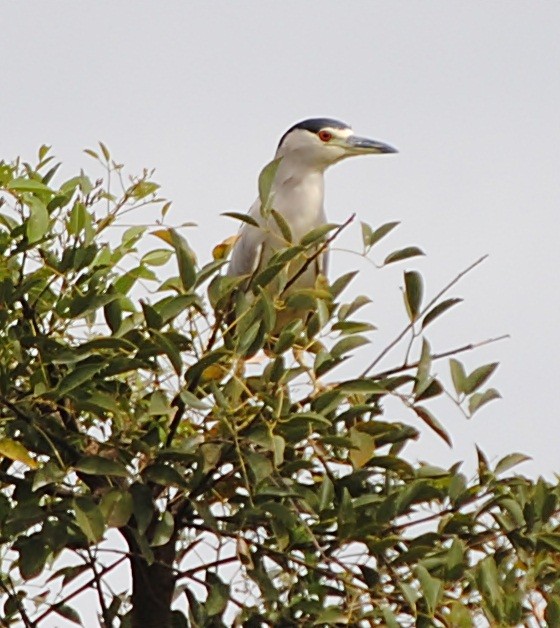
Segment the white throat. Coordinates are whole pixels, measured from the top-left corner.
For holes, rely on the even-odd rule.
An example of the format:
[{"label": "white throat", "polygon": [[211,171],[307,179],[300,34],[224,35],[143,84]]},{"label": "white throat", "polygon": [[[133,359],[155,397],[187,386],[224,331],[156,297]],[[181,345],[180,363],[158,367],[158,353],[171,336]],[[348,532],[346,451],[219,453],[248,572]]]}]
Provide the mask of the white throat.
[{"label": "white throat", "polygon": [[285,156],[280,163],[272,188],[273,198],[272,207],[285,218],[291,228],[294,241],[298,241],[311,230],[326,222],[324,211],[324,182],[323,169],[304,163],[297,158],[297,154],[292,153]]}]

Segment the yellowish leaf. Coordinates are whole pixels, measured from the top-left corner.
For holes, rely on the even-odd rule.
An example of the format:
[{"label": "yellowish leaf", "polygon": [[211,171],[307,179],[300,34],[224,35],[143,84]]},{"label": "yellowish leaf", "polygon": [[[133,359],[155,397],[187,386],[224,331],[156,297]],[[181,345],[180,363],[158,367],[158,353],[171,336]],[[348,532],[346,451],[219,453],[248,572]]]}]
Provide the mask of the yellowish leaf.
[{"label": "yellowish leaf", "polygon": [[32,469],[37,469],[39,465],[37,461],[33,459],[27,449],[20,443],[8,438],[2,438],[0,441],[0,454],[14,461],[20,462],[25,464]]},{"label": "yellowish leaf", "polygon": [[213,259],[217,260],[221,260],[227,257],[228,254],[239,237],[238,235],[234,235],[227,238],[222,242],[214,247],[213,252],[212,250]]},{"label": "yellowish leaf", "polygon": [[352,427],[350,430],[350,438],[354,447],[355,448],[349,450],[349,456],[354,468],[362,468],[373,456],[376,446],[374,437],[369,434],[358,429],[358,427]]},{"label": "yellowish leaf", "polygon": [[151,235],[153,235],[159,238],[168,244],[173,245],[171,234],[169,229],[160,229],[162,230],[158,230],[151,232]]},{"label": "yellowish leaf", "polygon": [[225,373],[225,369],[221,366],[217,364],[214,364],[209,366],[202,371],[201,377],[201,381],[207,383],[205,382],[216,381],[221,380]]}]

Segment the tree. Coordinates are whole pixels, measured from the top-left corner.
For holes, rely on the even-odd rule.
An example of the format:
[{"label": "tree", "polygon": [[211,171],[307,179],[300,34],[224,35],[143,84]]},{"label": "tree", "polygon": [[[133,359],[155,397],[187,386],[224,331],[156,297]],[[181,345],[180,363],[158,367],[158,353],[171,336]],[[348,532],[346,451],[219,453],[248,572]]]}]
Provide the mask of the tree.
[{"label": "tree", "polygon": [[[39,164],[0,162],[0,266],[0,531],[4,553],[0,578],[4,625],[38,626],[54,613],[80,625],[75,599],[81,591],[96,590],[101,625],[143,627],[244,625],[248,626],[369,625],[397,626],[560,625],[560,574],[559,485],[506,473],[526,456],[512,452],[492,468],[479,450],[477,478],[467,480],[458,463],[447,469],[406,460],[405,445],[420,436],[415,427],[386,417],[383,401],[395,398],[449,444],[450,436],[428,405],[448,385],[432,375],[432,361],[450,358],[451,398],[469,417],[499,393],[485,386],[497,364],[486,364],[467,374],[457,355],[476,346],[468,345],[434,356],[426,336],[437,318],[461,300],[447,295],[463,272],[424,306],[422,276],[414,270],[403,273],[403,293],[410,324],[361,374],[350,364],[334,370],[366,346],[373,326],[356,313],[368,300],[361,295],[346,303],[341,296],[355,273],[303,290],[275,295],[265,289],[273,281],[286,287],[285,267],[295,256],[312,260],[345,226],[328,225],[295,244],[279,220],[287,245],[256,278],[249,296],[236,289],[240,281],[223,274],[230,241],[215,246],[212,261],[200,267],[181,230],[163,224],[171,204],[160,198],[150,171],[128,179],[102,143],[98,152],[87,150],[106,173],[95,183],[83,173],[60,184],[47,146],[39,149]],[[270,332],[284,304],[313,310],[308,321],[293,320],[274,338]],[[159,207],[161,218],[156,226],[119,227],[131,211]],[[109,585],[112,569],[124,563],[130,566],[132,591],[113,592]],[[393,222],[374,229],[362,224],[365,255],[397,225]],[[128,551],[101,554],[100,544],[107,534],[123,538]],[[379,370],[378,361],[392,350],[405,356],[394,368]],[[387,255],[386,265],[423,253],[414,246]],[[57,594],[35,593],[31,585],[46,578],[60,588]],[[260,189],[265,197],[269,170],[264,169]]]}]

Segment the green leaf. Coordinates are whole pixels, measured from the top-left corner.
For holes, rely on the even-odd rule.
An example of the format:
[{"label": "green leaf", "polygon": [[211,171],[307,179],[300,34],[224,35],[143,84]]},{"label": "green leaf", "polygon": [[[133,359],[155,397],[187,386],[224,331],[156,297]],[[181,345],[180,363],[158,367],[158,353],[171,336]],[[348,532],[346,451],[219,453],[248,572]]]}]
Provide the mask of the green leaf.
[{"label": "green leaf", "polygon": [[273,447],[274,461],[274,466],[277,468],[283,464],[284,460],[284,455],[286,444],[286,442],[284,438],[276,434],[272,436],[274,448]]},{"label": "green leaf", "polygon": [[431,576],[427,569],[421,565],[417,565],[415,570],[420,584],[429,615],[433,616],[443,592],[443,586],[442,581]]},{"label": "green leaf", "polygon": [[417,393],[415,396],[415,401],[423,401],[437,396],[443,393],[444,389],[441,383],[437,379],[433,378],[427,384],[422,391]]},{"label": "green leaf", "polygon": [[132,495],[133,503],[133,510],[137,525],[139,534],[143,535],[151,521],[154,513],[154,506],[152,497],[152,493],[149,487],[143,484],[136,482],[130,488],[130,494]]},{"label": "green leaf", "polygon": [[319,511],[323,511],[330,508],[332,504],[335,493],[333,484],[331,480],[325,475],[322,480],[319,495]]},{"label": "green leaf", "polygon": [[416,590],[413,586],[407,583],[401,581],[399,584],[399,589],[401,590],[404,599],[410,608],[416,613],[416,602],[421,596],[420,592]]},{"label": "green leaf", "polygon": [[303,323],[300,319],[289,324],[282,330],[273,350],[276,355],[281,354],[291,347],[303,330]]},{"label": "green leaf", "polygon": [[151,547],[156,547],[164,545],[169,542],[173,534],[175,525],[173,515],[166,510],[162,515],[160,519],[156,524],[152,539],[150,543]]},{"label": "green leaf", "polygon": [[307,411],[305,412],[300,412],[292,414],[287,417],[283,418],[283,422],[294,422],[303,423],[301,422],[317,423],[325,425],[330,426],[332,425],[332,421],[318,412]]},{"label": "green leaf", "polygon": [[464,367],[461,362],[453,358],[449,360],[451,375],[455,390],[458,395],[465,392],[466,374]]},{"label": "green leaf", "polygon": [[291,230],[288,224],[283,216],[277,211],[271,208],[270,212],[280,231],[284,240],[285,240],[287,244],[291,244],[293,240]]},{"label": "green leaf", "polygon": [[[177,610],[173,610],[171,614],[171,624],[170,628],[190,628],[193,624],[188,622],[186,617],[181,611]],[[121,627],[124,628],[124,627],[121,622]],[[191,610],[189,606],[189,612]]]},{"label": "green leaf", "polygon": [[32,491],[36,491],[43,487],[53,483],[57,483],[63,481],[66,475],[66,469],[61,469],[55,461],[51,459],[38,468],[33,478]]},{"label": "green leaf", "polygon": [[362,307],[370,303],[371,303],[371,299],[365,296],[361,295],[356,297],[352,303],[346,304],[341,305],[338,312],[338,316],[339,320],[345,320],[352,314]]},{"label": "green leaf", "polygon": [[471,614],[467,606],[465,606],[461,601],[453,601],[450,606],[451,611],[449,617],[450,625],[454,628],[473,628],[473,624]]},{"label": "green leaf", "polygon": [[86,383],[87,382],[91,382],[93,376],[97,374],[105,366],[101,363],[95,363],[78,366],[61,380],[56,388],[55,393],[57,396],[61,396],[65,395]]},{"label": "green leaf", "polygon": [[159,266],[163,265],[168,262],[172,255],[171,251],[167,249],[156,249],[146,253],[142,258],[140,263],[153,266]]},{"label": "green leaf", "polygon": [[272,332],[276,322],[276,310],[273,302],[268,292],[259,286],[258,291],[260,297],[259,304],[262,310],[262,319],[266,332]]},{"label": "green leaf", "polygon": [[75,469],[86,474],[95,475],[107,475],[123,477],[128,477],[129,475],[124,465],[115,461],[99,456],[91,456],[82,457],[74,466]]},{"label": "green leaf", "polygon": [[417,399],[422,394],[433,380],[430,376],[432,360],[431,357],[431,348],[429,342],[423,337],[421,355],[418,366],[414,384],[413,391]]},{"label": "green leaf", "polygon": [[149,181],[141,180],[131,186],[129,193],[131,197],[138,200],[146,197],[154,193],[161,187],[154,182]]},{"label": "green leaf", "polygon": [[98,143],[101,149],[103,155],[106,161],[109,161],[111,156],[109,151],[105,144],[103,142],[99,141]]},{"label": "green leaf", "polygon": [[258,182],[259,198],[261,202],[261,214],[266,213],[272,204],[271,193],[271,189],[282,158],[276,158],[266,165],[262,170],[259,176]]},{"label": "green leaf", "polygon": [[154,308],[147,303],[141,300],[140,303],[143,313],[147,329],[158,330],[163,326],[163,321],[161,317],[154,309]]},{"label": "green leaf", "polygon": [[39,576],[42,572],[50,552],[41,534],[34,534],[29,537],[25,538],[15,543],[19,554],[18,564],[21,575],[24,580],[28,580]]},{"label": "green leaf", "polygon": [[487,381],[498,367],[499,363],[496,362],[482,366],[474,370],[467,378],[463,387],[463,392],[466,394],[470,394],[474,392]]},{"label": "green leaf", "polygon": [[444,440],[449,447],[452,447],[452,442],[450,437],[439,421],[435,417],[430,411],[425,408],[421,406],[413,406],[413,409],[419,418],[427,425],[439,436]]},{"label": "green leaf", "polygon": [[500,460],[495,467],[494,472],[497,475],[506,471],[517,465],[526,461],[532,460],[532,458],[521,453],[513,453],[507,455]]},{"label": "green leaf", "polygon": [[256,485],[271,475],[273,471],[273,466],[270,460],[265,456],[259,453],[253,452],[247,452],[246,456],[247,462],[254,476]]},{"label": "green leaf", "polygon": [[77,201],[68,215],[67,230],[70,235],[78,235],[85,227],[88,216],[87,211],[83,203]]},{"label": "green leaf", "polygon": [[544,614],[544,618],[546,622],[546,625],[551,627],[560,625],[560,596],[556,595],[552,595],[548,597],[548,602]]},{"label": "green leaf", "polygon": [[354,321],[338,321],[332,325],[332,331],[340,331],[342,335],[352,335],[375,330],[377,328],[370,323]]},{"label": "green leaf", "polygon": [[156,344],[169,359],[177,375],[181,373],[183,364],[181,354],[177,347],[165,334],[161,333],[154,329],[153,328],[150,332]]},{"label": "green leaf", "polygon": [[179,472],[174,468],[162,463],[157,463],[145,468],[142,475],[147,479],[163,486],[174,486],[180,488],[185,488],[186,482]]},{"label": "green leaf", "polygon": [[73,502],[76,521],[78,525],[88,540],[95,543],[100,541],[103,537],[105,526],[104,519],[101,511],[91,498],[86,496],[74,498]]},{"label": "green leaf", "polygon": [[432,308],[423,318],[421,327],[424,329],[434,320],[441,315],[446,311],[455,305],[463,301],[463,299],[459,298],[451,298],[446,300],[445,300]]},{"label": "green leaf", "polygon": [[104,494],[99,506],[107,526],[119,528],[127,524],[133,512],[134,505],[132,496],[127,490],[113,489]]},{"label": "green leaf", "polygon": [[207,570],[206,577],[206,581],[209,586],[209,592],[206,600],[205,607],[206,612],[209,617],[213,617],[222,613],[228,604],[230,592],[229,586],[222,581],[217,575]]},{"label": "green leaf", "polygon": [[471,415],[473,414],[484,405],[490,401],[496,399],[501,398],[500,394],[495,388],[491,388],[482,393],[474,393],[469,399],[469,412]]},{"label": "green leaf", "polygon": [[169,230],[172,245],[176,252],[179,273],[184,290],[188,291],[196,284],[196,258],[192,250],[185,239],[174,229]]},{"label": "green leaf", "polygon": [[328,223],[316,228],[312,230],[306,234],[301,238],[300,243],[303,246],[308,246],[317,242],[323,239],[325,235],[339,227],[340,226],[336,224]]},{"label": "green leaf", "polygon": [[368,237],[367,242],[365,246],[370,248],[391,232],[395,228],[401,223],[396,221],[394,222],[389,222],[384,224],[375,230],[376,231],[371,232],[371,228],[368,230],[372,233],[368,233]]},{"label": "green leaf", "polygon": [[103,310],[105,320],[108,326],[112,333],[115,333],[120,328],[122,321],[122,308],[120,299],[115,299],[104,305]]},{"label": "green leaf", "polygon": [[51,150],[52,146],[44,144],[42,145],[41,145],[38,151],[38,158],[40,162],[43,161],[49,152]]},{"label": "green leaf", "polygon": [[53,611],[65,619],[74,623],[80,626],[84,625],[78,612],[74,609],[66,604],[54,604],[52,607]]},{"label": "green leaf", "polygon": [[[333,299],[339,296],[343,292],[353,279],[357,276],[358,272],[356,271],[352,271],[339,277],[331,284],[330,289]],[[368,297],[360,296],[355,300],[361,303],[355,307],[355,309],[346,313],[346,317],[362,305],[371,301]],[[340,308],[341,310],[345,307],[350,308],[349,304]],[[339,316],[339,320],[345,318],[345,316]]]},{"label": "green leaf", "polygon": [[319,626],[329,625],[333,626],[338,625],[344,625],[348,624],[347,612],[346,612],[338,606],[328,606],[319,612],[316,619],[313,623],[313,626]]},{"label": "green leaf", "polygon": [[199,399],[194,394],[187,390],[182,390],[180,393],[180,399],[184,402],[186,406],[199,410],[210,410],[211,406]]},{"label": "green leaf", "polygon": [[416,271],[406,271],[404,274],[405,289],[404,294],[407,310],[409,317],[412,322],[417,319],[421,306],[423,295],[423,283],[422,276]]},{"label": "green leaf", "polygon": [[536,535],[537,540],[549,548],[557,552],[560,552],[560,534],[554,533],[541,532]]},{"label": "green leaf", "polygon": [[53,191],[46,185],[39,181],[25,177],[19,177],[11,180],[7,185],[7,189],[20,192],[48,192],[53,194]]},{"label": "green leaf", "polygon": [[388,606],[384,606],[381,610],[382,612],[384,621],[387,628],[400,628],[401,624],[398,622],[397,618],[393,612]]},{"label": "green leaf", "polygon": [[422,256],[426,254],[422,250],[415,246],[411,246],[393,252],[386,257],[383,263],[385,265],[396,262],[413,257],[418,256]]},{"label": "green leaf", "polygon": [[499,582],[498,570],[494,558],[491,556],[487,556],[478,563],[477,572],[478,580],[480,591],[485,599],[493,606],[497,604],[502,597],[502,591]]},{"label": "green leaf", "polygon": [[40,201],[37,197],[29,196],[24,200],[30,210],[30,215],[26,223],[26,232],[27,238],[30,243],[34,243],[42,239],[49,229],[49,224],[50,220],[47,208],[44,203]]},{"label": "green leaf", "polygon": [[355,335],[353,336],[345,337],[338,341],[333,347],[330,352],[333,357],[337,359],[363,345],[369,344],[369,340],[363,336],[359,335]]},{"label": "green leaf", "polygon": [[[506,511],[509,516],[514,528],[520,528],[526,525],[526,522],[523,513],[523,511],[519,503],[513,499],[506,499],[508,498],[500,500],[499,504],[501,509]],[[512,528],[508,521],[507,531],[510,531]]]},{"label": "green leaf", "polygon": [[370,225],[364,222],[360,222],[361,227],[362,239],[364,249],[367,249],[370,245],[369,246],[370,239],[373,233],[373,231]]},{"label": "green leaf", "polygon": [[220,215],[230,217],[250,225],[254,227],[259,228],[259,224],[253,217],[248,214],[244,214],[236,212],[224,212]]}]

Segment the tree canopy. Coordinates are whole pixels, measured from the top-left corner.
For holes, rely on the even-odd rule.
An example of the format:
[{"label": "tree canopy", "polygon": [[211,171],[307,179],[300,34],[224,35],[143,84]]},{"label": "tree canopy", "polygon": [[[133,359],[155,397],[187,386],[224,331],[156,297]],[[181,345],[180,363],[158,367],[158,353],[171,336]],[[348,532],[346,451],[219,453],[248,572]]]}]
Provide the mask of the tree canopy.
[{"label": "tree canopy", "polygon": [[[407,459],[406,446],[421,435],[412,424],[393,420],[384,403],[394,399],[450,445],[446,421],[429,406],[432,399],[447,394],[450,410],[471,416],[500,394],[487,384],[498,364],[485,364],[468,373],[458,357],[469,345],[434,354],[429,343],[430,328],[461,300],[450,293],[472,264],[432,298],[425,298],[422,275],[414,269],[403,272],[402,289],[409,324],[384,349],[371,349],[376,327],[362,313],[369,297],[343,298],[354,273],[318,282],[314,289],[291,290],[286,267],[295,258],[312,261],[353,220],[319,229],[295,243],[280,216],[275,219],[287,244],[254,279],[249,293],[238,289],[241,279],[224,275],[231,240],[215,245],[210,262],[199,264],[182,225],[169,226],[170,208],[149,170],[129,178],[102,143],[91,155],[98,178],[83,173],[61,182],[49,147],[42,146],[36,163],[0,161],[0,533],[2,544],[0,625],[37,626],[56,615],[78,625],[91,626],[93,618],[79,616],[79,595],[88,590],[97,592],[99,625],[107,627],[300,626],[429,626],[440,627],[560,625],[560,487],[541,478],[534,480],[509,471],[527,457],[515,452],[491,465],[479,449],[477,477],[467,478],[459,462],[448,468]],[[375,228],[362,222],[363,255],[368,255],[399,224],[394,222]],[[278,335],[272,334],[278,312],[287,307],[312,310],[310,317],[289,322]],[[383,267],[423,254],[417,246],[406,246],[384,256]],[[262,172],[259,186],[263,207],[273,212],[273,199],[268,198],[273,168]],[[129,565],[131,584],[116,591],[110,579],[116,566]],[[434,376],[434,362],[449,362],[449,381]],[[152,226],[132,224],[140,213],[158,217]],[[107,539],[121,538],[127,550],[107,550]],[[395,366],[381,370],[380,360],[394,354]],[[230,212],[229,216],[242,221],[250,218]]]}]

